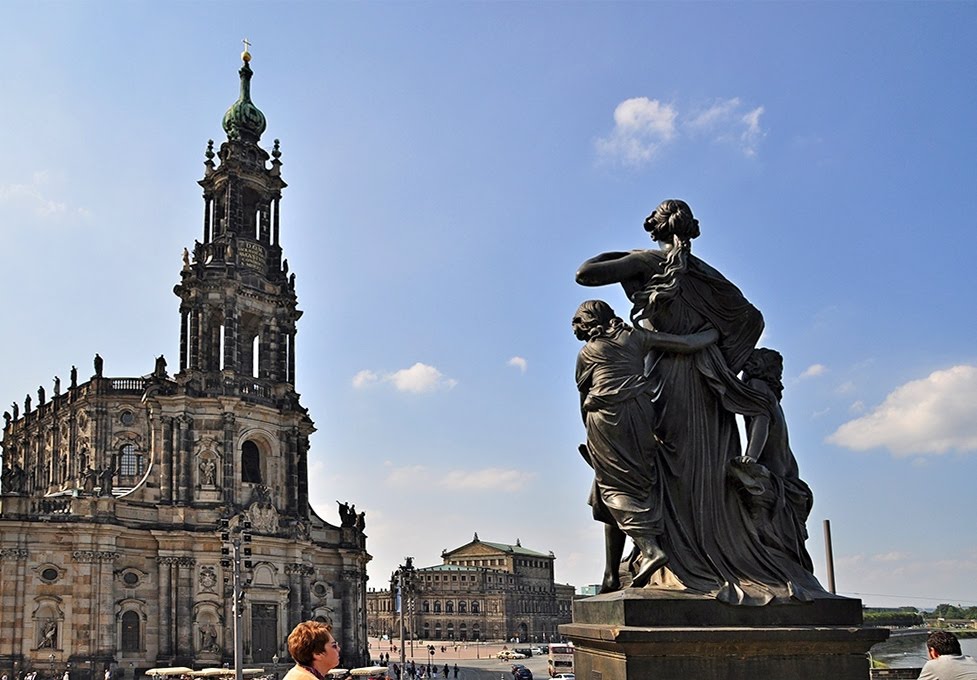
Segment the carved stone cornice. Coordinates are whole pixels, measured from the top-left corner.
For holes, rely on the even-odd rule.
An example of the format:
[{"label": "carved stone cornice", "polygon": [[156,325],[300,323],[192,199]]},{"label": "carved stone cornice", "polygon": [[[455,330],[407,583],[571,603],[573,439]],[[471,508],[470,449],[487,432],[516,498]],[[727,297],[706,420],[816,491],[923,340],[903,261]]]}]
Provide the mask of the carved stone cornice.
[{"label": "carved stone cornice", "polygon": [[25,548],[8,548],[6,549],[0,549],[0,560],[9,559],[23,560],[27,558],[29,554],[28,550]]},{"label": "carved stone cornice", "polygon": [[75,562],[85,563],[106,562],[110,562],[114,561],[120,557],[120,553],[115,551],[81,550],[77,550],[72,552],[72,557]]},{"label": "carved stone cornice", "polygon": [[295,574],[303,576],[312,576],[315,571],[314,567],[301,563],[291,563],[285,565],[285,574]]},{"label": "carved stone cornice", "polygon": [[196,565],[196,559],[188,556],[159,556],[157,559],[157,563],[163,565],[175,565],[183,567],[188,567]]}]

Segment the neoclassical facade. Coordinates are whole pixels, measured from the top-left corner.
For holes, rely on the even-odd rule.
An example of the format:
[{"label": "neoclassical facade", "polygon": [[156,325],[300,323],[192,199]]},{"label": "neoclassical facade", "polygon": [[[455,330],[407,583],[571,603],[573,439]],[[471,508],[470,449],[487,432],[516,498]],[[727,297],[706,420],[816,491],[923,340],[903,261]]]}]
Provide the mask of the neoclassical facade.
[{"label": "neoclassical facade", "polygon": [[[571,622],[574,586],[554,583],[553,567],[555,558],[552,552],[545,554],[522,547],[519,541],[514,545],[481,541],[476,534],[470,543],[442,554],[443,564],[409,570],[405,580],[404,611],[405,639],[446,640],[498,640],[515,638],[524,642],[545,642],[559,638],[558,625]],[[399,637],[401,616],[396,612],[396,596],[399,577],[394,573],[389,590],[367,592],[367,616],[370,635]]]},{"label": "neoclassical facade", "polygon": [[0,671],[13,678],[32,669],[87,678],[110,668],[129,678],[153,666],[217,666],[233,662],[232,568],[227,555],[236,539],[241,549],[245,588],[240,617],[245,664],[268,664],[274,655],[287,660],[285,640],[293,625],[311,617],[333,623],[347,662],[366,661],[365,593],[367,554],[361,523],[334,526],[315,515],[308,501],[309,438],[315,428],[295,389],[295,339],[299,317],[294,280],[280,246],[281,154],[277,139],[270,154],[258,144],[267,123],[250,98],[250,56],[246,52],[240,74],[241,95],[222,120],[227,139],[216,151],[208,144],[203,180],[204,215],[201,239],[185,255],[175,292],[180,301],[178,370],[171,376],[163,357],[157,357],[153,372],[143,377],[108,377],[102,374],[102,357],[96,356],[91,377],[79,381],[75,367],[63,387],[57,378],[49,394],[42,388],[4,414],[2,486],[0,492]]}]

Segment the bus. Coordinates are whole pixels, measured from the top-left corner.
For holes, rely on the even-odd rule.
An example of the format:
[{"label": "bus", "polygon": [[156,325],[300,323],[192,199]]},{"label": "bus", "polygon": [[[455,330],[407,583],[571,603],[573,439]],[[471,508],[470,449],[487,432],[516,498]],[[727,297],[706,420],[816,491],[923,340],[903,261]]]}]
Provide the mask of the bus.
[{"label": "bus", "polygon": [[555,643],[551,643],[548,648],[548,673],[551,678],[559,674],[574,673],[574,662],[573,653],[574,649],[572,644]]}]

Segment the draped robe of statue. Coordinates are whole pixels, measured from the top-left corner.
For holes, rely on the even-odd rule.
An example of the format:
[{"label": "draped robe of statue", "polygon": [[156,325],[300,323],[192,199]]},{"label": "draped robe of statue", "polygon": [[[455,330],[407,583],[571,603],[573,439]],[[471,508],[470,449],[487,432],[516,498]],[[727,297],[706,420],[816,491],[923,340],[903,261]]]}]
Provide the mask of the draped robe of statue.
[{"label": "draped robe of statue", "polygon": [[587,433],[588,461],[594,469],[595,477],[590,500],[595,520],[619,526],[625,532],[657,537],[662,533],[661,490],[657,469],[658,447],[653,430],[647,426],[654,418],[654,392],[643,372],[644,358],[652,348],[647,342],[649,334],[616,322],[585,343],[577,357],[576,380],[582,397],[581,410]]},{"label": "draped robe of statue", "polygon": [[[661,544],[671,562],[652,579],[652,585],[711,594],[721,601],[733,604],[762,605],[772,601],[809,600],[815,597],[829,597],[806,566],[786,553],[769,549],[762,539],[730,475],[741,448],[735,413],[751,416],[771,413],[777,406],[762,392],[752,389],[737,377],[763,330],[763,317],[733,283],[703,261],[688,253],[684,270],[673,274],[678,291],[671,297],[659,296],[642,309],[636,309],[655,330],[684,336],[713,327],[719,334],[719,342],[691,355],[654,351],[646,358],[646,374],[655,398],[654,432],[660,443],[657,472],[660,477],[663,530]],[[648,271],[643,283],[665,270],[666,253],[656,250],[636,251]],[[622,283],[630,297],[635,293],[634,280]]]}]

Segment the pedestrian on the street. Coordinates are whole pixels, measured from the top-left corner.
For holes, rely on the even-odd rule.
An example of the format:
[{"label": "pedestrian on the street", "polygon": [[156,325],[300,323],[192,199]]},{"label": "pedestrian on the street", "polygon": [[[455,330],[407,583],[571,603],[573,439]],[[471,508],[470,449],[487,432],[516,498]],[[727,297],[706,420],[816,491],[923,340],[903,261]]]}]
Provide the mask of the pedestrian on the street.
[{"label": "pedestrian on the street", "polygon": [[458,677],[459,669],[457,663],[454,666],[453,670],[454,674],[454,678],[456,678]]}]

